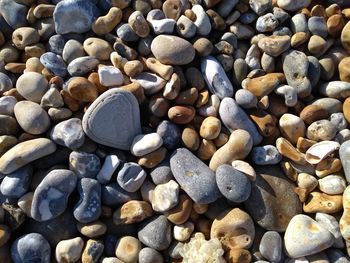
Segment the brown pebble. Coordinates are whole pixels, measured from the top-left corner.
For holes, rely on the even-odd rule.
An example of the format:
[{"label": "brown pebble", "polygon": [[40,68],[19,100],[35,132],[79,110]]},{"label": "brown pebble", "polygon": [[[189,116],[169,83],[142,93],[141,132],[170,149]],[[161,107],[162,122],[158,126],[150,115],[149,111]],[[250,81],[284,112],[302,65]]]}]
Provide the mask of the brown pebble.
[{"label": "brown pebble", "polygon": [[44,68],[44,67],[41,63],[39,58],[35,57],[31,57],[33,58],[29,58],[26,62],[26,72],[34,72],[41,73]]},{"label": "brown pebble", "polygon": [[200,144],[200,138],[197,132],[194,128],[189,126],[190,127],[187,127],[183,130],[181,138],[183,145],[187,148],[192,151],[196,151],[199,148]]},{"label": "brown pebble", "polygon": [[318,105],[312,105],[312,104],[305,107],[300,114],[300,118],[308,125],[309,125],[313,122],[318,120],[328,118],[329,114],[328,113],[325,109]]},{"label": "brown pebble", "polygon": [[168,116],[171,121],[177,124],[186,124],[192,121],[195,115],[195,110],[193,107],[189,106],[173,106],[175,107],[171,107],[168,112]]},{"label": "brown pebble", "polygon": [[295,169],[291,166],[290,162],[286,161],[282,161],[280,164],[280,166],[282,169],[284,173],[288,178],[294,182],[297,180],[298,174]]},{"label": "brown pebble", "polygon": [[10,228],[6,225],[1,224],[0,227],[0,247],[1,247],[7,243],[7,242],[10,238],[11,232]]},{"label": "brown pebble", "polygon": [[9,63],[5,65],[5,70],[6,70],[12,73],[17,74],[23,74],[24,69],[25,71],[26,64],[24,63]]},{"label": "brown pebble", "polygon": [[163,4],[162,9],[166,17],[169,18],[176,20],[180,17],[182,10],[182,4],[180,0],[166,0]]},{"label": "brown pebble", "polygon": [[308,199],[306,201],[303,206],[303,211],[306,213],[317,213],[317,212],[329,214],[336,213],[342,210],[342,195],[329,195],[324,193],[316,192],[311,192],[309,195]]},{"label": "brown pebble", "polygon": [[348,123],[350,123],[350,97],[346,99],[343,104],[343,112],[344,116]]},{"label": "brown pebble", "polygon": [[70,94],[69,92],[65,90],[61,90],[60,93],[66,106],[72,111],[74,112],[78,111],[80,107],[79,102],[74,99]]},{"label": "brown pebble", "polygon": [[166,80],[169,80],[171,77],[173,73],[173,67],[169,65],[166,65],[158,61],[157,59],[153,58],[149,58],[146,60],[146,64],[149,70],[155,73],[161,77]]},{"label": "brown pebble", "polygon": [[282,137],[281,137],[276,140],[276,146],[281,155],[299,164],[305,164],[305,160],[303,155],[292,145],[289,141]]},{"label": "brown pebble", "polygon": [[338,38],[340,35],[342,30],[345,25],[345,23],[342,15],[338,14],[335,14],[328,18],[327,23],[327,28],[329,35],[333,37],[334,38]]},{"label": "brown pebble", "polygon": [[153,212],[151,205],[148,202],[135,200],[130,200],[132,201],[129,201],[124,204],[113,213],[113,221],[116,225],[125,224],[131,224],[140,222],[149,217],[152,216]]},{"label": "brown pebble", "polygon": [[328,175],[338,172],[342,169],[342,165],[340,159],[336,158],[332,158],[331,157],[327,158],[318,163],[315,168],[315,172],[318,177],[322,178]]},{"label": "brown pebble", "polygon": [[202,57],[210,55],[213,49],[213,44],[206,38],[199,38],[193,42],[193,46],[198,55]]},{"label": "brown pebble", "polygon": [[291,47],[300,47],[300,46],[308,41],[310,37],[310,34],[307,32],[296,32],[291,38]]},{"label": "brown pebble", "polygon": [[38,19],[46,18],[48,17],[52,17],[55,9],[55,5],[45,4],[40,4],[36,6],[33,11],[33,15]]},{"label": "brown pebble", "polygon": [[68,90],[71,96],[75,99],[79,101],[86,102],[91,102],[93,101],[97,98],[98,94],[97,87],[86,78],[82,77],[75,77],[69,82],[68,86]]},{"label": "brown pebble", "polygon": [[139,74],[143,71],[144,68],[141,62],[137,60],[133,60],[126,62],[123,69],[124,69],[125,74],[128,76],[133,77]]},{"label": "brown pebble", "polygon": [[299,137],[297,143],[297,148],[300,152],[305,153],[306,153],[306,152],[312,145],[316,143],[317,142],[303,137]]},{"label": "brown pebble", "polygon": [[206,213],[209,207],[209,205],[207,204],[203,204],[193,203],[193,210],[195,210],[195,212],[199,214],[202,214]]},{"label": "brown pebble", "polygon": [[282,84],[285,80],[284,74],[280,73],[269,73],[265,75],[260,77],[252,78],[253,79],[247,78],[245,81],[246,89],[250,91],[256,96],[260,98],[272,92],[278,85]]},{"label": "brown pebble", "polygon": [[[120,8],[116,7],[112,7],[105,16],[101,16],[96,19],[92,24],[92,30],[98,35],[104,35],[112,31],[120,22],[122,18],[122,11]],[[112,1],[115,2],[123,2],[121,1]]]},{"label": "brown pebble", "polygon": [[220,134],[221,128],[221,122],[218,118],[210,116],[206,118],[205,118],[201,125],[200,130],[200,136],[205,139],[208,140],[212,140],[216,138]]},{"label": "brown pebble", "polygon": [[145,96],[143,87],[138,83],[137,82],[133,82],[133,83],[119,87],[120,88],[128,91],[132,93],[137,99],[139,103],[141,103],[145,100]]},{"label": "brown pebble", "polygon": [[135,11],[129,16],[128,21],[128,23],[130,26],[138,36],[143,38],[148,36],[150,32],[150,29],[148,24],[142,13],[139,11]]},{"label": "brown pebble", "polygon": [[143,156],[138,160],[138,164],[144,167],[148,168],[152,168],[156,166],[165,159],[167,152],[166,148],[165,147],[161,147],[156,150],[148,154]]},{"label": "brown pebble", "polygon": [[17,29],[12,33],[12,40],[14,44],[17,48],[22,50],[27,46],[37,43],[40,41],[40,36],[38,32],[35,28],[29,27],[21,27]]},{"label": "brown pebble", "polygon": [[339,72],[339,77],[341,81],[343,81],[350,82],[350,57],[344,57],[340,62],[338,66]]},{"label": "brown pebble", "polygon": [[180,194],[179,197],[179,201],[177,205],[175,207],[168,211],[164,213],[164,214],[170,222],[174,223],[175,224],[182,224],[186,222],[190,216],[190,214],[192,210],[192,200],[185,194]]},{"label": "brown pebble", "polygon": [[276,129],[276,123],[277,121],[275,117],[269,114],[262,110],[254,110],[250,115],[251,118],[256,125],[260,134],[265,137],[266,137],[270,136],[274,134]]},{"label": "brown pebble", "polygon": [[27,45],[24,49],[25,53],[26,56],[31,57],[35,57],[40,58],[40,56],[46,52],[45,47],[43,44],[39,43],[28,46]]},{"label": "brown pebble", "polygon": [[198,90],[195,88],[190,88],[179,93],[174,102],[177,105],[193,105],[196,101],[198,97]]},{"label": "brown pebble", "polygon": [[197,221],[196,225],[195,225],[197,230],[202,233],[204,234],[205,238],[209,240],[210,238],[210,231],[212,223],[212,221],[206,218],[199,218]]},{"label": "brown pebble", "polygon": [[252,259],[252,257],[249,251],[245,249],[237,248],[233,249],[230,249],[225,255],[225,259],[227,263],[250,263]]},{"label": "brown pebble", "polygon": [[221,31],[225,30],[226,25],[224,19],[216,12],[212,9],[208,9],[206,12],[207,16],[208,15],[212,22],[212,29]]},{"label": "brown pebble", "polygon": [[97,72],[92,72],[88,77],[88,81],[89,81],[97,88],[98,94],[102,94],[104,92],[108,90],[108,88],[102,85],[100,82],[99,76]]},{"label": "brown pebble", "polygon": [[156,95],[151,97],[149,104],[149,108],[152,114],[157,117],[162,117],[166,116],[168,109],[169,111],[170,106],[170,102],[161,95]]},{"label": "brown pebble", "polygon": [[197,152],[197,156],[203,161],[209,160],[213,155],[216,151],[216,147],[213,141],[208,140],[204,139],[203,139],[201,143]]},{"label": "brown pebble", "polygon": [[110,59],[110,54],[111,54],[113,50],[110,44],[106,41],[102,39],[93,37],[90,37],[85,40],[83,44],[83,47],[85,51],[89,56],[93,56],[100,60],[101,61]]},{"label": "brown pebble", "polygon": [[84,224],[79,222],[77,224],[77,228],[80,233],[87,237],[92,238],[93,238],[104,235],[106,233],[107,227],[105,224],[100,221],[95,221],[93,222]]},{"label": "brown pebble", "polygon": [[196,103],[196,107],[199,108],[202,106],[204,106],[209,100],[210,95],[208,90],[205,90],[201,91],[198,95],[198,97]]}]

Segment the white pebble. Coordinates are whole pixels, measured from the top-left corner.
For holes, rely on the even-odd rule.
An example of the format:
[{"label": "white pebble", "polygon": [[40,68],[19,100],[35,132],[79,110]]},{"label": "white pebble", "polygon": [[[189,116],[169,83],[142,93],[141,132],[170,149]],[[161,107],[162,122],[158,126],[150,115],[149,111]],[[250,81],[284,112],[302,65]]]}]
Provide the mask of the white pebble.
[{"label": "white pebble", "polygon": [[194,224],[191,222],[186,222],[186,223],[179,225],[175,225],[173,229],[173,232],[175,240],[182,242],[188,240],[190,237],[194,229]]},{"label": "white pebble", "polygon": [[104,163],[101,169],[97,175],[97,180],[102,184],[107,184],[110,180],[114,172],[117,168],[119,166],[120,162],[119,158],[115,155],[107,155],[105,159]]},{"label": "white pebble", "polygon": [[131,146],[131,153],[135,156],[143,156],[154,151],[162,146],[163,142],[163,140],[162,139],[158,133],[149,133],[151,134],[141,135],[137,135],[134,139]]},{"label": "white pebble", "polygon": [[101,85],[109,87],[114,86],[119,86],[123,84],[124,80],[124,78],[122,72],[117,68],[113,66],[101,66],[103,67],[99,67],[98,72],[99,78]]},{"label": "white pebble", "polygon": [[156,186],[152,194],[152,196],[151,201],[153,210],[159,212],[163,212],[167,211],[172,208],[178,204],[179,186],[174,180],[170,180],[170,181],[164,184],[160,184]]},{"label": "white pebble", "polygon": [[84,245],[84,240],[80,237],[76,237],[76,238],[65,240],[60,241],[57,245],[56,248],[56,259],[58,263],[72,262],[76,262],[80,259]]},{"label": "white pebble", "polygon": [[319,182],[319,187],[321,191],[327,194],[334,195],[343,193],[346,187],[346,182],[344,178],[342,176],[338,175],[330,175],[318,180]]}]

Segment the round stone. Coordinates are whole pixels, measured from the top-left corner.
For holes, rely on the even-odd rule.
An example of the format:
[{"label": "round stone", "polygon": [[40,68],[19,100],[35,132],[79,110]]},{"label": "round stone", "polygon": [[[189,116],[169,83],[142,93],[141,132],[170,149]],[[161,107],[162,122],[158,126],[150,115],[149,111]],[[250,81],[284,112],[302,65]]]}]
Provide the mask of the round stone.
[{"label": "round stone", "polygon": [[48,83],[44,76],[36,72],[27,72],[25,73],[19,77],[16,83],[16,88],[19,94],[26,99],[35,102],[40,103],[41,99],[47,90],[48,84]]},{"label": "round stone", "polygon": [[147,175],[140,165],[139,165],[135,163],[129,162],[124,164],[122,168],[118,173],[117,180],[119,185],[125,190],[129,192],[135,192],[140,188],[144,181]]},{"label": "round stone", "polygon": [[56,247],[55,254],[56,259],[58,263],[71,262],[75,262],[79,260],[81,256],[84,245],[84,241],[81,237],[77,237],[71,239],[63,240],[58,243]]},{"label": "round stone", "polygon": [[147,247],[146,247],[142,249],[141,250],[139,253],[139,263],[163,263],[164,261],[162,254],[160,254],[157,250]]},{"label": "round stone", "polygon": [[92,153],[88,153],[79,151],[73,151],[69,156],[69,168],[80,178],[96,178],[96,176],[101,169],[101,164],[100,160],[98,156]]},{"label": "round stone", "polygon": [[117,241],[117,242],[115,250],[115,255],[124,262],[127,263],[136,263],[138,260],[139,255],[141,248],[142,248],[141,243],[137,238],[130,236],[125,236],[121,238]]},{"label": "round stone", "polygon": [[50,133],[50,138],[56,143],[74,150],[80,147],[84,144],[85,139],[85,135],[82,128],[82,124],[80,119],[76,118],[72,118],[67,120],[66,120],[59,123],[55,126],[53,128]]},{"label": "round stone", "polygon": [[152,152],[161,147],[163,143],[162,139],[158,133],[149,133],[151,134],[142,135],[138,135],[135,137],[131,146],[131,153],[136,156],[142,156]]},{"label": "round stone", "polygon": [[178,204],[179,186],[174,180],[170,180],[169,182],[162,184],[157,185],[154,189],[151,195],[151,202],[153,210],[157,212],[164,212],[169,210]]}]

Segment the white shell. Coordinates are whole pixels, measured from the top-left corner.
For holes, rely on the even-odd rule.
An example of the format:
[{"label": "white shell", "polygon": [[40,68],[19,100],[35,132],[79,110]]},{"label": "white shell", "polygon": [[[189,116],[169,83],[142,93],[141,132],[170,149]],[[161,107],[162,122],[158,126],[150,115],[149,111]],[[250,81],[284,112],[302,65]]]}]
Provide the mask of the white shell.
[{"label": "white shell", "polygon": [[307,150],[306,155],[306,160],[311,164],[316,164],[323,160],[324,159],[332,153],[340,148],[340,144],[338,142],[332,141],[323,141],[313,145]]}]

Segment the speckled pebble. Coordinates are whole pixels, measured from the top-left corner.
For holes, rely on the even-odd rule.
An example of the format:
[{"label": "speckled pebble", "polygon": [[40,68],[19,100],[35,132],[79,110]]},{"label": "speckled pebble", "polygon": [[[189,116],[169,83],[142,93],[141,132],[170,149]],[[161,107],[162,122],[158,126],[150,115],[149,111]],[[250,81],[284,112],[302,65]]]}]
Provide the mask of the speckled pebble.
[{"label": "speckled pebble", "polygon": [[101,164],[100,160],[98,156],[92,153],[88,153],[80,151],[72,151],[70,155],[69,156],[69,168],[80,178],[96,178],[97,175],[101,168]]}]

